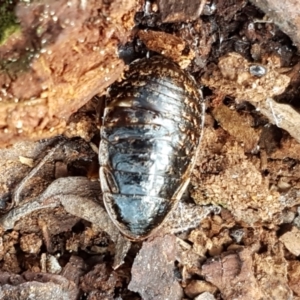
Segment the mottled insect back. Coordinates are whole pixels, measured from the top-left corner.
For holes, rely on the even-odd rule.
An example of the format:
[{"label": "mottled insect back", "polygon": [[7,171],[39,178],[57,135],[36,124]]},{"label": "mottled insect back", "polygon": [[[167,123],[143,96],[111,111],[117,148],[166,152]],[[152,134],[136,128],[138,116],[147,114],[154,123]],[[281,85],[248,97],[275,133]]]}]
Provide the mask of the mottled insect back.
[{"label": "mottled insect back", "polygon": [[198,150],[202,132],[204,112],[204,102],[201,93],[192,77],[182,70],[176,64],[165,58],[158,56],[147,59],[141,59],[131,64],[124,80],[111,86],[110,93],[106,100],[101,133],[101,139],[99,153],[101,187],[105,206],[112,220],[121,232],[128,238],[136,241],[144,239],[153,233],[163,222],[172,209],[176,206],[188,184]]}]

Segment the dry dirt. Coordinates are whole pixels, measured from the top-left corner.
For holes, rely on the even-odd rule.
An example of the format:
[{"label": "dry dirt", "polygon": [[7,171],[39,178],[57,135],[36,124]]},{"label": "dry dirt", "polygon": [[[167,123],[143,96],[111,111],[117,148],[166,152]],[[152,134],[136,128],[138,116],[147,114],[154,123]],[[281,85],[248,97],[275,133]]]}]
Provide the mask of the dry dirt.
[{"label": "dry dirt", "polygon": [[[206,1],[155,1],[49,1],[3,1],[0,5],[0,17],[6,14],[7,25],[0,21],[0,229],[0,299],[146,299],[194,299],[198,300],[229,299],[300,299],[300,135],[299,100],[300,66],[297,46],[299,30],[293,13],[289,22],[283,22],[294,1],[287,1],[285,9],[275,1],[261,1],[260,8],[272,13],[268,15],[255,6],[256,1],[237,0],[233,1],[218,0]],[[121,77],[127,64],[137,58],[158,53],[167,56],[192,74],[203,91],[207,108],[201,148],[187,193],[158,233],[142,243],[130,243],[114,227],[103,206],[98,174],[99,123],[105,91],[110,84]],[[300,5],[294,2],[294,11],[300,11]],[[8,14],[14,10],[16,19]]]}]

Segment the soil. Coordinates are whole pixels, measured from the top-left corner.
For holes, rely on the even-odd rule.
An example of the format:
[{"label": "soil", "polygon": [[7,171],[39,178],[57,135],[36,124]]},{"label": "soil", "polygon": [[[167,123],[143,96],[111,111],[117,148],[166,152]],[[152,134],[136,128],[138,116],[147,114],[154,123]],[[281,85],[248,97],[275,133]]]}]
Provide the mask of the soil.
[{"label": "soil", "polygon": [[[0,5],[0,14],[6,14],[8,23],[0,28],[0,130],[0,299],[187,299],[300,299],[300,177],[299,84],[300,80],[297,32],[291,32],[292,26],[278,18],[278,11],[271,17],[254,5],[256,1],[200,1],[196,6],[194,1],[166,1],[128,2],[116,1],[60,1],[15,1]],[[99,128],[106,90],[112,82],[121,78],[126,65],[137,58],[164,54],[192,74],[202,90],[206,101],[206,114],[200,151],[188,190],[161,230],[144,242],[131,243],[118,232],[104,209],[98,175]],[[263,0],[262,10],[275,9],[276,5]],[[14,9],[16,17],[6,13]]]}]

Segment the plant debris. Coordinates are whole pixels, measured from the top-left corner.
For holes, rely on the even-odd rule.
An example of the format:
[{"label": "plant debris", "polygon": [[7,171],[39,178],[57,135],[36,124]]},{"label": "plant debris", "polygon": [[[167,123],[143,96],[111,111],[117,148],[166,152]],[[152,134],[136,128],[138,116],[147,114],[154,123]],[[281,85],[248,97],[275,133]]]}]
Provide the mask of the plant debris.
[{"label": "plant debris", "polygon": [[131,291],[139,292],[143,299],[147,300],[152,299],[165,299],[169,297],[175,300],[180,300],[183,296],[183,292],[175,275],[174,264],[176,257],[176,237],[171,235],[161,238],[159,237],[151,241],[144,242],[142,248],[136,258],[132,267],[132,279],[128,287]]},{"label": "plant debris", "polygon": [[[201,1],[193,3],[152,1],[121,3],[115,0],[110,3],[60,0],[52,3],[46,0],[42,3],[38,1],[16,1],[9,7],[14,14],[7,14],[5,31],[0,20],[0,112],[3,117],[0,123],[0,299],[124,299],[191,299],[204,300],[241,298],[246,299],[300,299],[299,229],[300,223],[299,68],[297,20],[291,12],[290,24],[284,21],[291,8],[291,1],[279,5],[277,0],[260,3],[245,0],[231,1]],[[206,117],[201,145],[188,189],[159,231],[144,242],[132,243],[123,237],[112,223],[103,205],[98,172],[99,131],[104,90],[114,81],[121,78],[125,65],[134,59],[157,54],[168,56],[193,75],[206,100]],[[269,16],[255,6],[271,11]]]}]

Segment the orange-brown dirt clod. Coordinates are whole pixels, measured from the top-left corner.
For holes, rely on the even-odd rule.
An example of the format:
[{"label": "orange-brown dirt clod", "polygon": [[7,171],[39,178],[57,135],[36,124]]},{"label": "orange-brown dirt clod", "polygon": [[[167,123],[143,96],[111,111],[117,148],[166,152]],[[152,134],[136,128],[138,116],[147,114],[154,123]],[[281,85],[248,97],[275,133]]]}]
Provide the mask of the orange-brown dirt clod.
[{"label": "orange-brown dirt clod", "polygon": [[171,59],[179,64],[182,68],[186,68],[191,62],[195,55],[195,54],[191,49],[187,55],[183,55],[183,51],[186,47],[186,43],[182,39],[170,34],[164,32],[150,31],[152,30],[145,31],[141,30],[138,34],[139,38],[144,42],[148,49],[159,53]]}]

